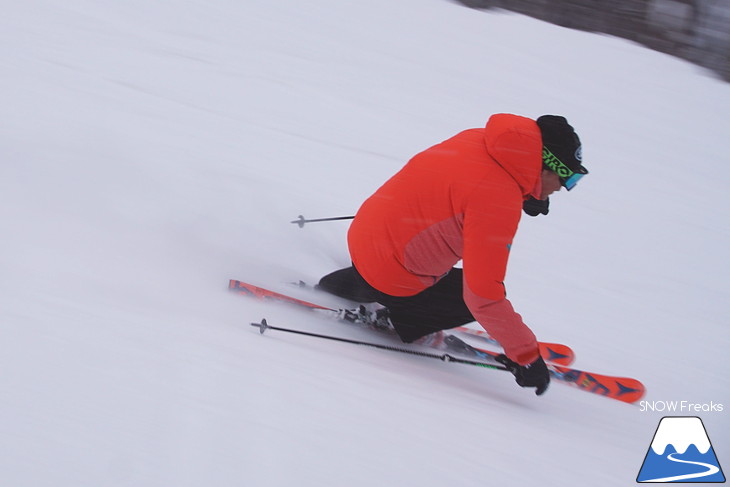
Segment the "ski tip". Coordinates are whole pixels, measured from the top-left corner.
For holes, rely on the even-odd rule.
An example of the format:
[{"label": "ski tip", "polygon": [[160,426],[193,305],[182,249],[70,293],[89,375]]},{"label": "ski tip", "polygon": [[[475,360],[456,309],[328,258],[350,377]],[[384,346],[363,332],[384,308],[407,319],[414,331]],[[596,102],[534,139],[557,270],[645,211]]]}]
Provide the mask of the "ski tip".
[{"label": "ski tip", "polygon": [[551,377],[592,393],[600,395],[623,402],[632,404],[637,402],[645,395],[646,389],[643,383],[637,379],[624,377],[610,376],[560,366],[553,364],[549,364],[548,367],[551,372]]},{"label": "ski tip", "polygon": [[550,343],[540,342],[539,345],[540,353],[544,360],[563,366],[571,366],[575,359],[575,353],[571,348],[563,344],[555,343]]}]

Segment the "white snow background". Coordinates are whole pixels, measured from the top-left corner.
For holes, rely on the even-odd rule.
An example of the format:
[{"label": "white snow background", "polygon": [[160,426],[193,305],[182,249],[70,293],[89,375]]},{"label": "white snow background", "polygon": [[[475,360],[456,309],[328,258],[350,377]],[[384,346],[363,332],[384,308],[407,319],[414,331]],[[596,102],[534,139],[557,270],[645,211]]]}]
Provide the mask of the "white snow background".
[{"label": "white snow background", "polygon": [[301,310],[233,295],[226,290],[229,277],[291,293],[288,281],[312,281],[349,262],[345,241],[347,222],[310,224],[302,229],[289,223],[301,213],[310,218],[347,215],[414,154],[467,128],[483,126],[491,113],[508,112],[534,117],[548,113],[565,115],[581,135],[588,175],[573,192],[555,194],[549,217],[523,218],[512,252],[506,285],[512,302],[541,340],[569,343],[577,352],[576,368],[640,378],[648,388],[647,400],[724,404],[724,412],[682,412],[701,416],[721,464],[730,465],[729,292],[730,204],[730,86],[694,66],[622,40],[564,29],[520,15],[472,10],[445,0],[343,2],[334,0],[29,1],[4,3],[0,28],[0,486],[334,486],[633,485],[662,413],[595,396],[555,382],[542,398],[517,386],[510,374],[275,332],[262,336],[248,324],[266,317],[271,324],[359,338],[373,336]]}]

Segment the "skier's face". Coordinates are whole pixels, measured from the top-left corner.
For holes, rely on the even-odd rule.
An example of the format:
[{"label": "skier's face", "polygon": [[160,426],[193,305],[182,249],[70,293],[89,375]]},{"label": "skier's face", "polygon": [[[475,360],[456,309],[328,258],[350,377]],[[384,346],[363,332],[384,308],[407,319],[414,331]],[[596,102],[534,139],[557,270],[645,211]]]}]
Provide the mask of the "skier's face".
[{"label": "skier's face", "polygon": [[544,169],[542,172],[542,186],[540,199],[543,200],[547,199],[552,193],[561,189],[562,185],[558,174],[550,170]]}]

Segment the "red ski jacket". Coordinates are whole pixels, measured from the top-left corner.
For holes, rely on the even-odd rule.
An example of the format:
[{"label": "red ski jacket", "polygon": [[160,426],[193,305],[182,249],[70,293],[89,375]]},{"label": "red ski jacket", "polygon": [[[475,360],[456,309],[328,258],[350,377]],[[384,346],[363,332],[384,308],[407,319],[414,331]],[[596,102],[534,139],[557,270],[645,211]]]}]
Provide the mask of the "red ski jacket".
[{"label": "red ski jacket", "polygon": [[484,129],[469,129],[417,155],[361,205],[348,232],[348,245],[354,265],[367,282],[380,291],[393,296],[412,296],[433,285],[461,260],[464,272],[464,300],[477,321],[502,345],[508,357],[523,365],[533,362],[539,355],[536,338],[506,297],[504,282],[509,253],[521,215],[523,201],[530,196],[539,197],[541,186],[542,137],[537,123],[533,119],[507,114],[492,115]]}]

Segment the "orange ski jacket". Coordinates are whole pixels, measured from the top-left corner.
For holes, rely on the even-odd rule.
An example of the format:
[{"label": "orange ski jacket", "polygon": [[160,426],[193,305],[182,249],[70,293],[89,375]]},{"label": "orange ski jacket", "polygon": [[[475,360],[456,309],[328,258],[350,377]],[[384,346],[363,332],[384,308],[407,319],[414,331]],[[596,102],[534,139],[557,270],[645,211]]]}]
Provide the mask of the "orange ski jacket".
[{"label": "orange ski jacket", "polygon": [[433,285],[461,260],[464,272],[464,300],[477,321],[501,344],[509,358],[523,365],[533,362],[539,355],[536,338],[506,297],[504,282],[510,249],[520,220],[523,201],[530,196],[539,197],[541,188],[542,152],[542,137],[537,123],[531,119],[509,114],[496,114],[490,118],[484,129],[469,129],[416,155],[398,172],[365,201],[357,213],[348,233],[348,246],[354,266],[371,286],[391,296],[412,296]]}]

